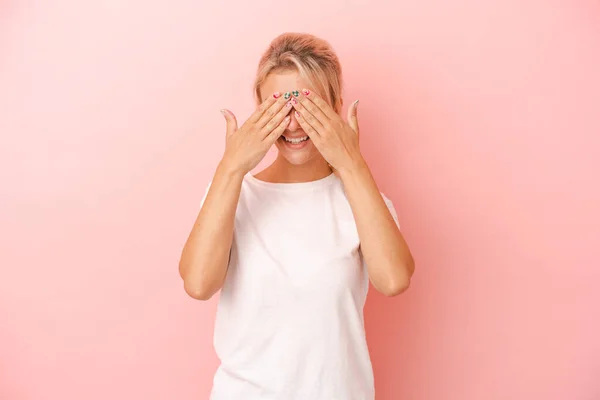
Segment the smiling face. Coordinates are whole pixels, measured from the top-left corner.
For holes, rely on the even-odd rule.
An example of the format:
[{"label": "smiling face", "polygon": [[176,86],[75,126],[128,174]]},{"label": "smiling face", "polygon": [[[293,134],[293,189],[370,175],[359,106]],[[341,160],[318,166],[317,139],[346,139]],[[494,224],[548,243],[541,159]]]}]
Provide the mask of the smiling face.
[{"label": "smiling face", "polygon": [[[301,165],[318,161],[323,161],[321,155],[303,130],[296,119],[293,108],[290,109],[291,122],[280,138],[275,143],[279,151],[279,157],[283,157],[286,161],[293,165]],[[297,71],[274,71],[268,75],[260,87],[260,92],[262,96],[261,102],[274,93],[278,92],[282,94],[296,90],[308,89],[313,91],[313,88],[299,75]]]}]

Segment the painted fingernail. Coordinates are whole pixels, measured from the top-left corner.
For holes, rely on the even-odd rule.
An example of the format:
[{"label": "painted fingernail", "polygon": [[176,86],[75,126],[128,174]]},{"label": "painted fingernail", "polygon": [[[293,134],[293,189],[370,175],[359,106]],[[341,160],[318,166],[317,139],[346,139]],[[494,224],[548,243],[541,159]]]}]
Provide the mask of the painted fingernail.
[{"label": "painted fingernail", "polygon": [[286,92],[284,95],[285,100],[286,99],[289,99],[291,95],[290,96],[290,92]]},{"label": "painted fingernail", "polygon": [[305,96],[308,96],[310,93],[311,92],[307,89],[303,89],[302,92]]},{"label": "painted fingernail", "polygon": [[300,118],[300,115],[296,110],[295,113],[296,118]]},{"label": "painted fingernail", "polygon": [[292,103],[293,102],[289,101],[286,103],[286,107],[291,108],[292,107]]},{"label": "painted fingernail", "polygon": [[291,103],[292,101],[293,106],[294,105],[298,104],[298,100],[297,102],[296,98],[292,98]]},{"label": "painted fingernail", "polygon": [[295,90],[296,91],[292,91],[292,95],[295,97],[298,97],[299,95],[299,91]]},{"label": "painted fingernail", "polygon": [[281,97],[281,93],[277,92],[276,91],[273,95],[274,98],[277,99],[280,97]]}]

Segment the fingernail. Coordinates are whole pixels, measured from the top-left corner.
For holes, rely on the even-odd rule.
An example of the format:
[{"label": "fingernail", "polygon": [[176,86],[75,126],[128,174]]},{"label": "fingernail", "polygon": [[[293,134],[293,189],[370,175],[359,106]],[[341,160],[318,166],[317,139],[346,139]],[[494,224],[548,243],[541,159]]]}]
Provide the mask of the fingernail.
[{"label": "fingernail", "polygon": [[295,110],[295,114],[296,118],[300,118],[300,115],[297,110],[296,112]]},{"label": "fingernail", "polygon": [[289,101],[286,103],[286,107],[291,108],[292,107],[292,103],[293,102]]},{"label": "fingernail", "polygon": [[296,91],[292,91],[292,93],[294,97],[298,97],[299,95],[299,91],[295,90]]},{"label": "fingernail", "polygon": [[220,111],[225,117],[226,115],[226,110],[225,109],[221,109]]},{"label": "fingernail", "polygon": [[279,92],[275,92],[273,95],[274,98],[277,99],[282,96],[281,95]]},{"label": "fingernail", "polygon": [[298,100],[297,102],[296,98],[292,98],[291,103],[294,105],[298,104]]},{"label": "fingernail", "polygon": [[311,92],[307,89],[303,89],[302,92],[305,96],[308,96],[310,93]]},{"label": "fingernail", "polygon": [[290,92],[286,92],[284,95],[285,100],[286,99],[289,99],[291,95],[290,96]]}]

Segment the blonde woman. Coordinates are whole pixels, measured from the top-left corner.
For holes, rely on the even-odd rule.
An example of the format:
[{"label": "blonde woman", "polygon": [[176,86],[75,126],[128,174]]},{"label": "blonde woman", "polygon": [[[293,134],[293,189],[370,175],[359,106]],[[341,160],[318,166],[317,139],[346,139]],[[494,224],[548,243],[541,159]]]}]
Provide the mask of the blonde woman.
[{"label": "blonde woman", "polygon": [[[207,300],[220,290],[213,343],[221,363],[214,377],[211,400],[370,400],[374,398],[373,374],[364,331],[363,309],[370,281],[375,289],[388,296],[398,295],[407,289],[414,270],[414,261],[398,226],[397,215],[391,202],[380,192],[360,151],[356,101],[349,107],[347,121],[340,116],[342,105],[342,74],[338,58],[327,42],[311,35],[288,33],[275,38],[260,60],[255,85],[258,108],[241,127],[231,111],[222,109],[226,122],[226,149],[202,202],[201,209],[182,253],[179,269],[187,294],[196,299]],[[270,166],[255,175],[250,174],[274,143],[279,155]]]}]

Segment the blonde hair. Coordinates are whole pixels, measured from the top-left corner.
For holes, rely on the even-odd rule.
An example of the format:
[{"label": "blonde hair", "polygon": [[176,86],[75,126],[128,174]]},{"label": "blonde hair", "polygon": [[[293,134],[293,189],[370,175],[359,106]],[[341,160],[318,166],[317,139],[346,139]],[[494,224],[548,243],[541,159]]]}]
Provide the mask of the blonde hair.
[{"label": "blonde hair", "polygon": [[275,38],[260,59],[254,86],[254,92],[257,102],[261,102],[260,86],[271,72],[296,70],[302,78],[312,85],[312,89],[319,93],[332,107],[338,114],[341,110],[343,105],[342,94],[342,72],[340,63],[336,54],[328,42],[313,35],[304,33],[284,33]]}]

